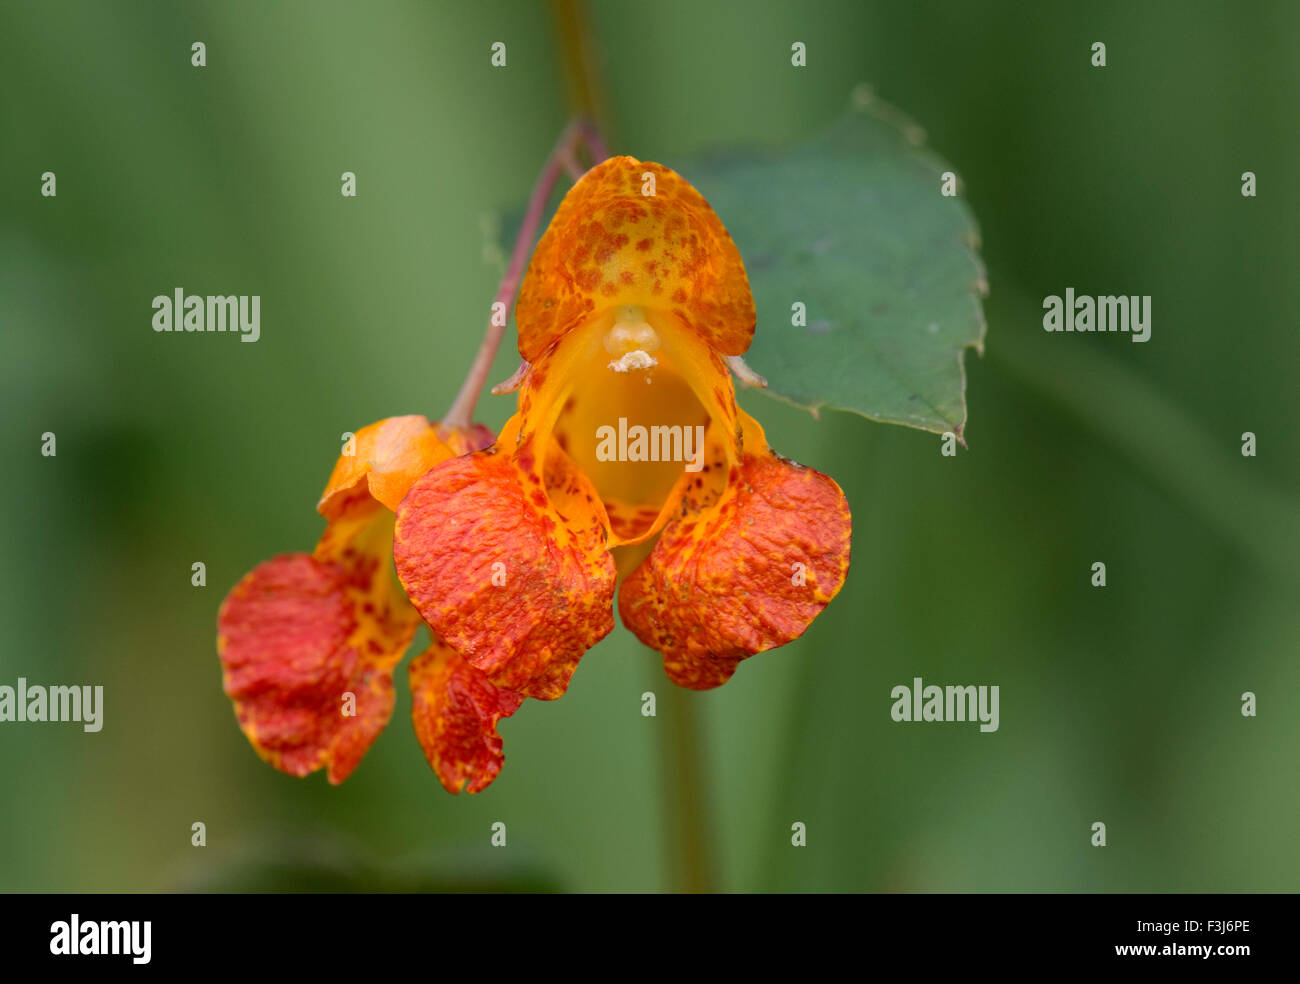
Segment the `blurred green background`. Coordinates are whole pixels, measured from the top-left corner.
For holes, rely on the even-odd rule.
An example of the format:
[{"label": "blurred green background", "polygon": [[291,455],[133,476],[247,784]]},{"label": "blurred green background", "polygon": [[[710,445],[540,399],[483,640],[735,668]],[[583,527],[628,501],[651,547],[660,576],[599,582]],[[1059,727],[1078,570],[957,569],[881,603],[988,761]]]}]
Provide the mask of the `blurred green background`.
[{"label": "blurred green background", "polygon": [[[987,354],[967,356],[970,451],[944,459],[937,437],[830,412],[820,420],[752,393],[744,398],[778,449],[837,478],[855,510],[854,563],[844,592],[798,643],[748,661],[722,690],[684,697],[700,716],[714,886],[731,891],[1293,891],[1300,887],[1298,832],[1300,435],[1292,422],[1300,300],[1299,4],[1275,3],[810,3],[605,0],[587,8],[612,150],[669,164],[720,144],[793,142],[832,121],[862,80],[918,120],[959,174],[982,230],[989,281]],[[448,797],[426,765],[411,728],[404,668],[393,721],[343,786],[282,776],[255,758],[223,694],[214,643],[216,609],[229,586],[264,557],[313,546],[323,524],[312,508],[348,431],[390,414],[443,412],[474,352],[501,267],[484,229],[522,202],[570,108],[552,14],[545,3],[93,2],[0,5],[0,446],[3,450],[0,683],[102,683],[107,707],[99,735],[70,724],[0,725],[0,890],[487,888],[653,891],[672,887],[661,750],[675,725],[661,668],[622,628],[588,654],[566,697],[505,721],[506,769],[483,795]],[[1040,300],[1066,289],[1153,295],[1153,339],[1044,334]],[[174,289],[262,295],[262,340],[153,333],[150,299]],[[891,722],[889,690],[912,681],[1001,686],[1001,730]],[[512,400],[485,396],[480,417],[499,426]],[[490,68],[489,45],[507,42],[508,69]],[[508,823],[509,848],[489,847],[492,822]],[[640,695],[660,693],[659,717],[642,718]],[[358,198],[339,196],[342,171],[357,172]],[[1240,196],[1242,171],[1258,174],[1258,198]],[[1258,434],[1258,458],[1240,456],[1242,431]],[[807,43],[807,68],[789,66],[793,40]],[[1108,588],[1089,586],[1095,560],[1108,564]],[[57,172],[57,198],[39,196],[44,170]],[[58,457],[40,457],[43,431],[57,433]],[[190,564],[207,563],[208,587],[191,587]],[[1244,690],[1258,694],[1259,717],[1239,713]],[[207,824],[208,847],[190,847],[192,822]],[[194,40],[207,43],[207,68],[189,65]],[[1096,820],[1107,823],[1109,847],[1089,845]],[[1107,43],[1108,67],[1088,64],[1096,40]],[[793,822],[807,824],[807,848],[790,846]],[[516,365],[508,343],[495,379]]]}]

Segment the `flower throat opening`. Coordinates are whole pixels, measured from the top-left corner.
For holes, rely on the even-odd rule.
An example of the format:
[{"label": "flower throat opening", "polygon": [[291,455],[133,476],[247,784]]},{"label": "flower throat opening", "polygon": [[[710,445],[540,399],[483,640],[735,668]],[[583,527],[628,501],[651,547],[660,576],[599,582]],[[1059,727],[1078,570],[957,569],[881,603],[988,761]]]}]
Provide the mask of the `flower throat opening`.
[{"label": "flower throat opening", "polygon": [[678,343],[680,330],[671,320],[638,307],[618,307],[583,329],[575,382],[556,421],[554,434],[558,443],[593,482],[605,506],[616,537],[633,540],[649,533],[682,473],[702,473],[708,466],[706,442],[711,419],[683,374],[683,361],[695,354]]}]

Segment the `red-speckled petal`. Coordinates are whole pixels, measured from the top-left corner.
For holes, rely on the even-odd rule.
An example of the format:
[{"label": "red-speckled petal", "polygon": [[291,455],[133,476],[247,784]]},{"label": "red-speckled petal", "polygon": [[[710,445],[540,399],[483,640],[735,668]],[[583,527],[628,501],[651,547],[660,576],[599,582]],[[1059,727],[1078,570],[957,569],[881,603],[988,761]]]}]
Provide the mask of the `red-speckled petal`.
[{"label": "red-speckled petal", "polygon": [[412,640],[418,620],[410,606],[389,605],[382,582],[393,580],[386,567],[379,571],[364,562],[336,562],[302,554],[287,554],[259,565],[230,592],[218,617],[218,643],[226,693],[232,698],[240,725],[258,753],[278,770],[300,777],[324,766],[330,782],[337,784],[350,774],[391,715],[393,704],[392,668]]},{"label": "red-speckled petal", "polygon": [[398,508],[395,544],[396,569],[412,603],[435,631],[495,685],[540,699],[561,697],[582,654],[611,630],[615,567],[607,548],[607,520],[589,481],[560,455],[548,456],[545,476],[535,471],[536,462],[526,441],[512,453],[483,452],[444,462],[419,479]]},{"label": "red-speckled petal", "polygon": [[666,670],[676,683],[695,689],[707,689],[727,681],[740,659],[783,645],[801,634],[841,588],[850,563],[851,519],[848,504],[838,486],[829,476],[770,454],[757,424],[744,413],[746,454],[718,499],[693,510],[667,525],[650,555],[623,584],[618,595],[621,620],[644,643],[664,654]]},{"label": "red-speckled petal", "polygon": [[491,784],[501,770],[504,760],[502,739],[496,728],[500,719],[511,716],[525,699],[522,695],[493,686],[484,674],[465,660],[441,640],[435,639],[434,644],[410,664],[409,671],[413,700],[413,720],[416,733],[428,761],[444,787],[454,795],[464,789],[470,793],[477,793]]}]

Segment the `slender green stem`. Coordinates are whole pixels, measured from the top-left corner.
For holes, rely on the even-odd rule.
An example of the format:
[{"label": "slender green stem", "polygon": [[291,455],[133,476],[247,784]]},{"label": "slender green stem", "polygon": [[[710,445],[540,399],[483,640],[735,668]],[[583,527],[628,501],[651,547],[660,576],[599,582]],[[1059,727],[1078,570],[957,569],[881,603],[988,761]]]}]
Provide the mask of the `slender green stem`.
[{"label": "slender green stem", "polygon": [[681,893],[707,893],[715,890],[711,849],[708,798],[706,747],[698,716],[701,696],[669,683],[659,689],[658,720],[664,732],[660,741],[665,835],[668,849],[669,889]]},{"label": "slender green stem", "polygon": [[593,151],[597,163],[608,155],[604,150],[599,130],[608,128],[597,71],[595,54],[583,0],[552,0],[551,4],[553,17],[569,88],[570,104],[574,116],[592,120],[592,131],[595,135]]}]

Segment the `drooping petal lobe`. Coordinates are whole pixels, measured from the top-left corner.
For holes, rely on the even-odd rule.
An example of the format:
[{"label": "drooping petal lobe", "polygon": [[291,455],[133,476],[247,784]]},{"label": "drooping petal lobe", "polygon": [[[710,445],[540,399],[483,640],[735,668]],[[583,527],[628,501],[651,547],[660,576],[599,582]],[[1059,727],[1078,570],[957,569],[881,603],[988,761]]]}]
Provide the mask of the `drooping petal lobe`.
[{"label": "drooping petal lobe", "polygon": [[737,656],[716,656],[711,653],[702,653],[688,648],[663,651],[665,673],[673,683],[684,688],[696,690],[706,690],[715,688],[727,682],[735,672],[743,657]]},{"label": "drooping petal lobe", "polygon": [[504,762],[503,743],[497,728],[500,719],[511,716],[524,700],[523,695],[495,687],[487,677],[442,641],[435,639],[434,644],[410,664],[409,671],[413,700],[413,720],[416,733],[428,761],[444,787],[454,795],[464,789],[470,793],[476,793],[487,787],[498,775]]},{"label": "drooping petal lobe", "polygon": [[418,480],[398,508],[394,549],[397,571],[411,601],[431,627],[496,686],[541,699],[561,697],[582,654],[611,630],[615,567],[606,547],[607,521],[589,481],[559,455],[540,471],[526,444],[513,453],[485,452],[445,461]]},{"label": "drooping petal lobe", "polygon": [[642,642],[664,654],[666,670],[675,683],[695,689],[709,689],[726,681],[742,658],[783,645],[799,636],[841,588],[850,562],[851,519],[846,499],[834,481],[819,472],[764,452],[746,454],[717,501],[668,524],[650,555],[620,588],[620,617]]},{"label": "drooping petal lobe", "polygon": [[393,704],[392,667],[408,645],[417,626],[414,617],[372,621],[359,605],[355,571],[305,554],[287,554],[261,564],[241,580],[224,602],[218,618],[218,650],[222,661],[225,690],[234,703],[238,721],[257,752],[275,768],[298,777],[324,767],[331,783],[338,784],[350,774],[391,715]]},{"label": "drooping petal lobe", "polygon": [[567,194],[534,252],[515,307],[521,356],[534,363],[554,342],[604,308],[623,305],[643,306],[666,311],[723,355],[740,355],[748,348],[757,318],[742,259],[725,227],[702,196],[680,176],[663,166],[629,157],[613,157],[588,171]]}]

